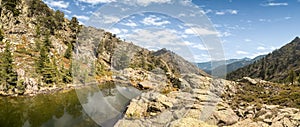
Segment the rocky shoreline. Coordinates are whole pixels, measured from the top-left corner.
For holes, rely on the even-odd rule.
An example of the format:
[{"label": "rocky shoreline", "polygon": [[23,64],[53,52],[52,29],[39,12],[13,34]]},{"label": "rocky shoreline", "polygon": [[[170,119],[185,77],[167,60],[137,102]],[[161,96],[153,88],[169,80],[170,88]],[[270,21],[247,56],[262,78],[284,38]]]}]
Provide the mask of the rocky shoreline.
[{"label": "rocky shoreline", "polygon": [[[58,87],[55,85],[51,87],[41,87],[37,85],[25,85],[27,86],[26,89],[21,91],[15,88],[14,89],[10,89],[7,91],[0,91],[0,96],[7,97],[22,97],[31,96],[29,97],[35,96],[41,94],[51,94],[57,92],[67,92],[74,89],[82,88],[90,86],[95,83],[90,83],[92,84],[81,84],[83,85],[68,84],[61,86]],[[107,82],[114,82],[110,80],[104,80],[96,84],[105,84]]]}]

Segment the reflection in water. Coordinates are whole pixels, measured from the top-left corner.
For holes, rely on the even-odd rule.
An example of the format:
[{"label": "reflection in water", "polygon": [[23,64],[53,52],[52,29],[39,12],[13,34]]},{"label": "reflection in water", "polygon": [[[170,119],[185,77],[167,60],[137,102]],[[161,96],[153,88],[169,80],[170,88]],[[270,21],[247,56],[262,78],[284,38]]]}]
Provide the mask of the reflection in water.
[{"label": "reflection in water", "polygon": [[[129,97],[121,95],[128,92],[132,92],[133,88],[121,87],[121,91],[119,91],[119,88],[114,86],[115,87],[101,89],[101,90],[93,88],[94,87],[83,88],[79,91],[86,92],[79,95],[81,96],[77,96],[75,90],[65,93],[56,93],[44,95],[38,95],[34,97],[0,97],[0,126],[3,127],[72,127],[98,127],[99,125],[106,126],[114,124],[117,118],[121,116],[120,112],[122,112],[128,103],[130,99]],[[82,106],[80,102],[84,102]]]},{"label": "reflection in water", "polygon": [[[87,102],[83,103],[86,99],[83,100],[79,99],[82,103],[83,108],[88,115],[89,116],[100,125],[105,127],[109,126],[113,126],[117,121],[117,120],[121,118],[126,106],[132,98],[138,96],[141,92],[136,89],[132,87],[128,87],[114,86],[113,84],[113,87],[109,87],[105,89],[101,90],[101,92],[91,93],[89,93],[87,99],[88,97]],[[76,91],[80,99],[81,94],[86,92],[81,90]],[[95,90],[99,87],[94,87]],[[109,86],[111,85],[107,85],[105,86]]]}]

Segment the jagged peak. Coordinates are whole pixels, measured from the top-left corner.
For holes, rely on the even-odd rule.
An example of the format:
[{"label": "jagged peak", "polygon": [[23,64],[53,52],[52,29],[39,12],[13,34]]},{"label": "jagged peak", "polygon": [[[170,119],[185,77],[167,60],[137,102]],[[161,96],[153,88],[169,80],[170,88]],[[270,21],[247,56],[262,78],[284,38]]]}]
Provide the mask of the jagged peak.
[{"label": "jagged peak", "polygon": [[293,42],[298,41],[300,41],[300,38],[298,36],[294,38],[296,39],[293,40]]},{"label": "jagged peak", "polygon": [[154,56],[158,56],[169,52],[171,52],[165,48],[161,48],[163,49],[158,50],[152,54],[156,55]]}]

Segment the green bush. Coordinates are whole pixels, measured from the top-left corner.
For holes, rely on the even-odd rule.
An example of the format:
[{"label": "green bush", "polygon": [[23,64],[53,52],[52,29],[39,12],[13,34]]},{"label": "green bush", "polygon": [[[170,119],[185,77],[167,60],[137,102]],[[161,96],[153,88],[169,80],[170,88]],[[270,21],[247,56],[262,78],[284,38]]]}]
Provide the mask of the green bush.
[{"label": "green bush", "polygon": [[[13,13],[13,16],[19,16],[19,14],[21,14],[20,10],[16,8],[18,4],[20,1],[21,0],[2,0],[1,4],[4,5],[2,6],[9,10]],[[0,12],[1,14],[2,9],[1,7]]]}]

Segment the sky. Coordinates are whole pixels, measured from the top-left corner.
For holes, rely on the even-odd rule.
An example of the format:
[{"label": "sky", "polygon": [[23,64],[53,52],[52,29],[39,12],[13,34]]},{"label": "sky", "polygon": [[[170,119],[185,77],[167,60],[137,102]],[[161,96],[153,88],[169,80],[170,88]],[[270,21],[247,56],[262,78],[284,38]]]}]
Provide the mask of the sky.
[{"label": "sky", "polygon": [[269,53],[292,41],[295,37],[300,35],[300,0],[191,0],[97,0],[43,0],[48,6],[55,10],[60,10],[64,12],[66,18],[77,17],[81,24],[101,28],[116,34],[120,38],[151,50],[158,50],[162,48],[166,48],[178,54],[191,62],[203,62],[212,60],[242,58],[253,58],[257,56]]}]

